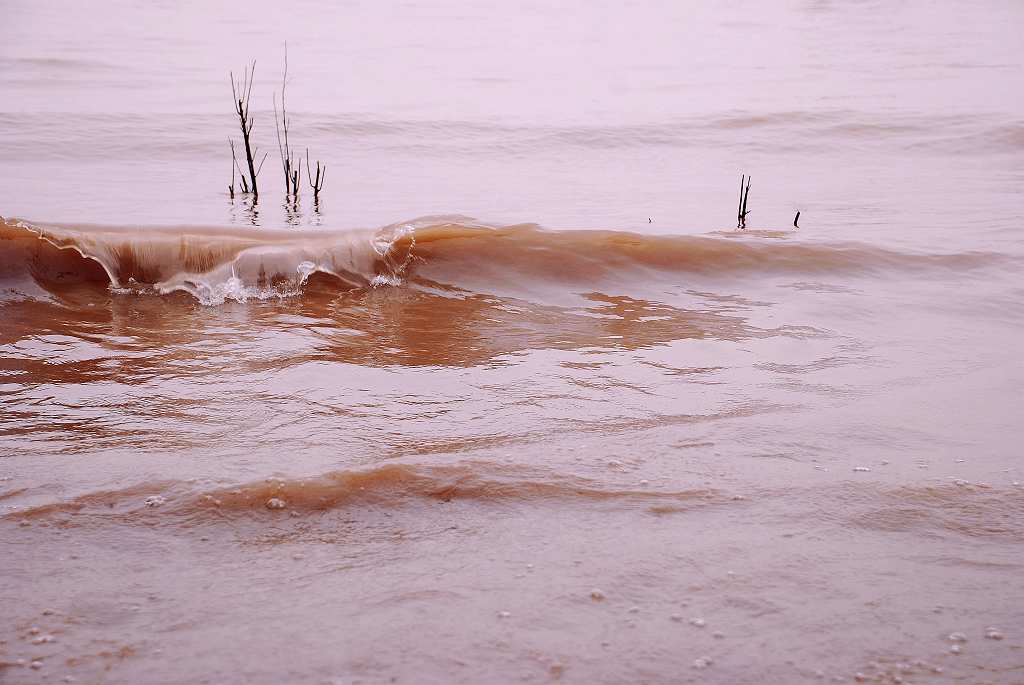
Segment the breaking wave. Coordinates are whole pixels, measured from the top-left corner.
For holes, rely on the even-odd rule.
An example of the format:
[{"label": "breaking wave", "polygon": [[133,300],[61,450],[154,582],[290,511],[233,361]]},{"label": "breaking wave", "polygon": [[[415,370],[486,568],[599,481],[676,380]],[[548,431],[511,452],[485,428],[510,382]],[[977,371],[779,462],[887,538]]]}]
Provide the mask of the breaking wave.
[{"label": "breaking wave", "polygon": [[657,236],[604,230],[549,231],[529,223],[495,228],[463,217],[428,217],[372,230],[275,230],[205,227],[138,227],[42,224],[0,218],[0,282],[30,279],[41,285],[68,286],[84,283],[106,283],[116,293],[188,293],[205,305],[298,295],[313,274],[326,274],[341,290],[400,284],[411,278],[469,289],[492,283],[532,281],[590,285],[612,278],[656,277],[657,273],[717,277],[758,273],[893,272],[982,268],[1006,259],[998,254],[978,252],[943,254],[900,251],[853,242],[808,242],[791,232],[722,232],[704,235]]}]

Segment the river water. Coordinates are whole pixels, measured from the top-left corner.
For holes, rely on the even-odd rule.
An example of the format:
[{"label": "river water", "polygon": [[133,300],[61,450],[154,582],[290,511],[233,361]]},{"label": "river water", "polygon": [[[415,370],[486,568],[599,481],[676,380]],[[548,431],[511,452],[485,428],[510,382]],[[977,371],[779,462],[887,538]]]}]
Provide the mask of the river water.
[{"label": "river water", "polygon": [[[1024,467],[1022,453],[1024,203],[1024,6],[1018,2],[558,3],[426,2],[388,3],[85,3],[0,1],[0,439],[0,683],[304,683],[1024,683]],[[256,198],[227,191],[233,180],[229,136],[241,143],[228,81],[254,59],[253,141],[267,157]],[[274,128],[287,41],[290,143],[328,168],[322,193],[286,199]],[[746,229],[736,229],[740,175],[752,175]]]}]

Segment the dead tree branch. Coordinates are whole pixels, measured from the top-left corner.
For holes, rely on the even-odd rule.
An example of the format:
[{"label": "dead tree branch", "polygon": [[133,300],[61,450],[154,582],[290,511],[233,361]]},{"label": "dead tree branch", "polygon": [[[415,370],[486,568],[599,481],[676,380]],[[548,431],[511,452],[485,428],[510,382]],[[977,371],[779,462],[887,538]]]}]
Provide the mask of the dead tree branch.
[{"label": "dead tree branch", "polygon": [[280,119],[278,115],[276,92],[274,96],[275,125],[280,158],[285,179],[286,197],[298,198],[301,169],[301,156],[297,160],[293,157],[289,142],[290,123],[286,111],[286,90],[288,71],[288,62],[287,45],[285,42],[284,69],[282,80],[281,105]]},{"label": "dead tree branch", "polygon": [[[262,160],[258,169],[254,163],[254,158],[258,153],[258,149],[254,148],[251,141],[251,134],[254,122],[250,116],[249,109],[254,76],[255,60],[251,64],[246,66],[241,80],[236,81],[232,72],[230,72],[233,100],[235,111],[238,116],[244,145],[249,176],[249,186],[254,197],[258,199],[257,177],[263,164]],[[245,179],[243,173],[243,192],[251,192],[246,187]],[[265,153],[263,160],[267,157]]]},{"label": "dead tree branch", "polygon": [[319,193],[322,189],[326,174],[326,165],[321,166],[320,160],[316,160],[316,174],[314,178],[309,166],[309,153],[307,147],[306,152],[307,178],[314,193],[314,203],[318,203],[318,199]]},{"label": "dead tree branch", "polygon": [[[740,193],[737,220],[738,218],[737,228],[746,228],[746,218],[749,213],[747,209],[747,202],[750,186],[750,177],[746,177],[745,175],[741,175]],[[744,181],[746,185],[744,186]]]},{"label": "dead tree branch", "polygon": [[229,137],[228,139],[232,154],[232,173],[231,184],[228,186],[230,199],[234,200],[235,194],[235,171],[237,166],[237,162],[234,147],[233,140]]},{"label": "dead tree branch", "polygon": [[234,183],[234,172],[237,168],[240,178],[241,191],[244,195],[249,193],[249,188],[246,176],[245,174],[239,166],[237,160],[235,148],[233,139],[229,138],[229,142],[232,154],[233,169],[232,180]]}]

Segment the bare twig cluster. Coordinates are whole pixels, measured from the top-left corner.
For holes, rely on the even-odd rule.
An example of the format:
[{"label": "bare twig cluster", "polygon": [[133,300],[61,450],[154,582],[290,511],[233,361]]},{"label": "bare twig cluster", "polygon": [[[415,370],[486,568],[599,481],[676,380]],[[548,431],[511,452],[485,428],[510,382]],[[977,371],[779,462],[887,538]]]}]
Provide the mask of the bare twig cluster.
[{"label": "bare twig cluster", "polygon": [[[737,229],[746,229],[746,219],[750,212],[747,208],[751,181],[751,177],[747,176],[744,173],[741,177],[737,215]],[[793,220],[793,224],[794,228],[799,228],[798,222],[800,218],[801,212],[797,211]]]},{"label": "bare twig cluster", "polygon": [[[258,153],[258,149],[254,148],[251,141],[251,134],[254,123],[249,113],[249,108],[254,75],[255,61],[246,66],[241,80],[236,81],[232,71],[230,75],[234,107],[239,120],[246,156],[249,177],[247,182],[242,172],[242,192],[247,194],[251,192],[255,200],[258,197],[257,177],[261,170],[266,157],[265,153],[258,166],[254,164],[254,159]],[[229,189],[233,198],[234,179]],[[231,140],[232,153],[234,158],[234,144]]]},{"label": "bare twig cluster", "polygon": [[[239,164],[233,139],[229,138],[232,156],[232,181],[228,188],[230,198],[235,198],[235,170],[240,174],[240,193],[251,194],[254,202],[258,199],[257,179],[267,155],[264,154],[257,166],[254,161],[259,151],[253,146],[251,136],[253,121],[249,111],[255,66],[255,61],[246,67],[240,80],[236,80],[232,71],[231,80],[234,108],[239,119],[248,174]],[[277,106],[277,92],[273,96],[273,101],[278,148],[285,180],[286,200],[290,199],[297,208],[301,178],[302,156],[293,152],[290,143],[291,121],[286,110],[286,90],[288,75],[288,62],[287,45],[285,45],[284,68],[282,80],[280,113]],[[306,164],[309,183],[314,195],[314,206],[318,208],[319,194],[323,187],[327,167],[317,160],[315,178],[310,169],[308,147],[306,153]]]}]

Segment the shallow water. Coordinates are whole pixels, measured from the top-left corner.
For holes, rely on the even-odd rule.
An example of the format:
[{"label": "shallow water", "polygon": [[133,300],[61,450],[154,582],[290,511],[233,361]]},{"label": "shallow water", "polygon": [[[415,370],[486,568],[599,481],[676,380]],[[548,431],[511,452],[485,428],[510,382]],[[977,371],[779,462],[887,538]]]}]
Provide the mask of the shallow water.
[{"label": "shallow water", "polygon": [[[665,3],[529,5],[438,3],[184,7],[119,1],[96,7],[6,1],[0,7],[0,426],[0,682],[407,682],[1020,683],[1024,676],[1024,470],[1020,461],[1024,242],[1021,5],[995,2],[969,6],[805,3],[692,7]],[[258,201],[227,195],[233,127],[227,72],[256,57],[255,137],[268,156]],[[288,40],[292,137],[330,167],[321,201],[283,202],[270,96],[280,86],[283,40]],[[734,229],[739,174],[752,173],[750,230]]]}]

